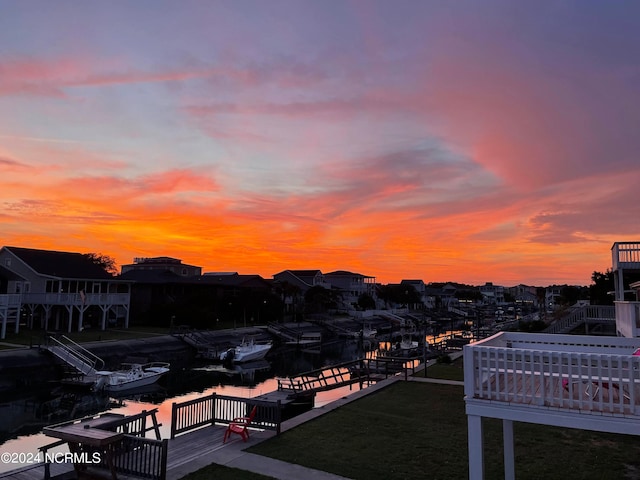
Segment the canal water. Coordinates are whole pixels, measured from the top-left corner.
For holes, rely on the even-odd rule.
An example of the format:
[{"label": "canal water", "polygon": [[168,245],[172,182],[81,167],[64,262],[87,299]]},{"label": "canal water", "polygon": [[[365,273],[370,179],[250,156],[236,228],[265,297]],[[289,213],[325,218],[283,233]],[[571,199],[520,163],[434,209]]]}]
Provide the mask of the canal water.
[{"label": "canal water", "polygon": [[[156,384],[137,391],[131,391],[123,396],[110,396],[62,386],[58,382],[35,389],[31,388],[10,401],[0,402],[0,452],[31,454],[36,459],[40,447],[56,441],[40,433],[43,426],[107,412],[133,415],[145,410],[156,409],[162,438],[170,438],[171,408],[173,403],[186,401],[214,393],[245,398],[254,397],[277,390],[277,377],[296,374],[338,363],[357,359],[363,356],[362,344],[355,340],[342,340],[331,345],[324,345],[320,351],[304,351],[297,348],[271,352],[267,360],[230,368],[202,359],[187,359],[184,364],[172,365],[172,370]],[[360,389],[359,383],[349,386],[318,393],[315,398],[313,407],[317,408]],[[27,464],[0,462],[0,473],[19,468]],[[64,446],[51,451],[65,451]]]},{"label": "canal water", "polygon": [[[250,398],[278,390],[278,377],[291,376],[328,366],[364,357],[373,358],[382,350],[391,350],[394,345],[389,341],[341,339],[327,343],[323,343],[321,348],[308,350],[290,346],[274,347],[265,360],[227,368],[215,362],[190,356],[171,360],[171,371],[160,379],[158,383],[140,390],[128,392],[122,396],[105,395],[63,386],[58,382],[40,384],[36,388],[31,381],[24,392],[15,392],[11,399],[1,399],[0,404],[0,453],[29,454],[36,459],[40,447],[56,441],[40,432],[44,426],[107,412],[131,415],[156,408],[162,438],[170,438],[171,411],[173,403],[179,403],[215,393],[228,396]],[[316,393],[313,408],[317,408],[366,387],[358,384]],[[427,335],[427,342],[433,346],[438,344],[447,336],[465,336],[469,332],[451,331],[436,335]],[[0,474],[27,465],[23,463],[8,463],[0,461]],[[65,451],[66,446],[51,449],[52,453]]]}]

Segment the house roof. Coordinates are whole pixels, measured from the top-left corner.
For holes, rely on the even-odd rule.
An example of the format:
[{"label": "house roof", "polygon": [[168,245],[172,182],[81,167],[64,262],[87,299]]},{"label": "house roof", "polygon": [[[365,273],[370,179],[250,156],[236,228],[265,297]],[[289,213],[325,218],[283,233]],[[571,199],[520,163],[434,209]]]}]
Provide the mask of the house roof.
[{"label": "house roof", "polygon": [[142,270],[134,269],[121,274],[119,278],[124,280],[133,281],[140,283],[154,283],[158,284],[169,283],[190,283],[194,281],[192,277],[183,277],[169,270],[154,269],[152,270]]},{"label": "house roof", "polygon": [[24,280],[24,278],[14,272],[11,271],[2,266],[0,266],[0,278],[2,278],[6,280],[13,280],[17,281]]},{"label": "house roof", "polygon": [[249,287],[269,288],[271,284],[258,275],[252,275],[226,274],[216,275],[210,274],[199,276],[181,276],[169,270],[131,270],[122,274],[120,278],[144,284],[173,284],[178,283],[188,285],[206,285],[228,287]]},{"label": "house roof", "polygon": [[313,270],[286,270],[279,273],[273,276],[289,273],[292,274],[298,277],[313,277],[319,274],[321,274],[321,271],[317,269]]},{"label": "house roof", "polygon": [[66,252],[43,250],[6,246],[4,248],[13,254],[26,264],[38,274],[61,278],[90,279],[113,279],[113,277],[100,266],[95,264],[83,254]]}]

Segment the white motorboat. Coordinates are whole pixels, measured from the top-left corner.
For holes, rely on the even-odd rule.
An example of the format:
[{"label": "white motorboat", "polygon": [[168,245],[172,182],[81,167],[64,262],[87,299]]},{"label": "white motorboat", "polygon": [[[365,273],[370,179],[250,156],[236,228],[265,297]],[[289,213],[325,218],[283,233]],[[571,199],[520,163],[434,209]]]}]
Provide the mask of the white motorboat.
[{"label": "white motorboat", "polygon": [[253,339],[247,341],[243,340],[241,344],[226,351],[221,353],[219,359],[224,362],[229,362],[238,363],[259,360],[264,358],[272,346],[272,343],[255,343]]},{"label": "white motorboat", "polygon": [[359,339],[360,338],[368,339],[375,338],[377,334],[377,330],[369,325],[365,325],[362,329],[355,332],[351,332],[350,335],[351,337]]},{"label": "white motorboat", "polygon": [[133,363],[122,365],[122,369],[114,371],[96,371],[97,378],[93,389],[97,391],[103,390],[109,392],[114,392],[132,389],[152,384],[159,380],[159,378],[170,371],[170,365],[167,363],[156,362],[144,364]]}]

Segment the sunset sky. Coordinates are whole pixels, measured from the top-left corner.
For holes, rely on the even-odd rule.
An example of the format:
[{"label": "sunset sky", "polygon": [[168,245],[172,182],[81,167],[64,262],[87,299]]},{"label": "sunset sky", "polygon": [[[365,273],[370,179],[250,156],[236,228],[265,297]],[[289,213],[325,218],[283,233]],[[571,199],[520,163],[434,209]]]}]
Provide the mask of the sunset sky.
[{"label": "sunset sky", "polygon": [[640,2],[571,1],[283,0],[51,2],[0,0],[0,245],[108,254],[121,265],[143,256],[172,256],[210,271],[233,271],[267,277],[286,269],[348,270],[377,278],[382,283],[411,279],[509,285],[589,284],[592,272],[610,269],[613,241],[640,241]]}]

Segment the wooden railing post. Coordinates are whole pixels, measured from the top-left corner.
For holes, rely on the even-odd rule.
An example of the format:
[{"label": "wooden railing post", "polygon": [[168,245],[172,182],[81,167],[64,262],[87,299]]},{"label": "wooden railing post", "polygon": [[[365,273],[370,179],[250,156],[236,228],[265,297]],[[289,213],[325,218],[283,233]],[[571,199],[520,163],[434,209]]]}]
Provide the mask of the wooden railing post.
[{"label": "wooden railing post", "polygon": [[168,446],[168,439],[164,439],[162,442],[161,456],[160,463],[161,461],[160,470],[160,480],[166,480],[167,468]]},{"label": "wooden railing post", "polygon": [[171,427],[170,438],[173,439],[175,438],[175,434],[177,425],[177,406],[176,402],[173,402],[172,405],[171,423]]},{"label": "wooden railing post", "polygon": [[277,409],[275,417],[276,421],[276,433],[278,436],[281,432],[281,415],[282,409],[281,404],[281,400],[277,400]]},{"label": "wooden railing post", "polygon": [[217,397],[215,392],[211,396],[211,425],[215,425],[216,421],[216,403]]}]

